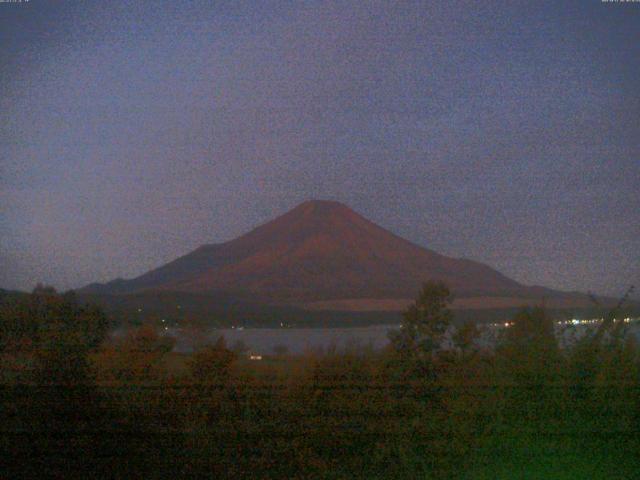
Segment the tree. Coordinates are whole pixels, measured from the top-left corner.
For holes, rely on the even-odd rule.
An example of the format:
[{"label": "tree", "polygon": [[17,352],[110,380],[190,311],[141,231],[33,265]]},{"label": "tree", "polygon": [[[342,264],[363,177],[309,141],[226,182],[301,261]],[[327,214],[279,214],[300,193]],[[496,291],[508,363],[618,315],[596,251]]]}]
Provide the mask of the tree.
[{"label": "tree", "polygon": [[439,348],[445,334],[451,323],[453,316],[448,306],[452,301],[452,295],[449,289],[444,283],[431,281],[424,284],[420,293],[415,302],[403,314],[403,320],[399,331],[390,332],[390,339],[395,349],[403,355],[411,357],[421,357],[429,355]]},{"label": "tree", "polygon": [[475,322],[467,322],[456,329],[455,333],[453,336],[453,344],[461,351],[463,355],[474,350],[475,344],[481,333]]},{"label": "tree", "polygon": [[554,328],[554,322],[552,318],[547,315],[544,309],[540,307],[534,308],[525,308],[521,310],[515,315],[505,333],[503,347],[510,349],[519,356],[527,358],[529,362],[533,362],[538,366],[544,367],[547,362],[558,354],[558,344]]},{"label": "tree", "polygon": [[231,367],[237,358],[237,354],[231,350],[227,349],[225,339],[221,335],[213,346],[207,347],[193,355],[190,364],[191,374],[196,382],[223,385],[228,384],[231,374]]},{"label": "tree", "polygon": [[499,362],[498,381],[504,386],[503,397],[505,403],[504,410],[505,415],[510,415],[513,421],[522,422],[552,422],[554,416],[559,410],[561,399],[558,388],[560,384],[563,360],[555,333],[555,323],[542,307],[524,308],[515,315],[506,329],[497,351]]},{"label": "tree", "polygon": [[[105,338],[108,325],[106,317],[99,308],[80,304],[73,293],[58,294],[53,288],[40,285],[31,294],[15,296],[8,304],[4,301],[0,307],[0,334],[2,361],[0,365],[1,377],[6,378],[9,372],[12,385],[11,393],[4,395],[0,402],[0,421],[4,432],[14,432],[3,440],[10,438],[12,455],[16,458],[31,458],[35,466],[28,476],[38,477],[42,476],[67,477],[74,471],[85,471],[101,450],[102,435],[98,432],[104,427],[105,413],[100,406],[99,395],[89,374],[89,355]],[[46,468],[46,474],[36,473],[40,467]],[[7,371],[14,365],[25,367]],[[9,366],[3,359],[11,357]]]},{"label": "tree", "polygon": [[108,383],[115,382],[127,385],[137,385],[149,382],[157,382],[165,378],[166,370],[164,359],[173,348],[176,341],[170,337],[158,335],[157,331],[149,324],[138,328],[132,329],[119,341],[102,349],[99,355],[94,356],[94,365],[99,381]]},{"label": "tree", "polygon": [[86,381],[88,352],[101,344],[107,333],[108,323],[106,316],[100,309],[94,306],[79,304],[73,291],[58,295],[54,288],[38,285],[31,294],[4,301],[0,308],[0,349],[19,351],[33,359],[35,380],[44,384],[67,384]]}]

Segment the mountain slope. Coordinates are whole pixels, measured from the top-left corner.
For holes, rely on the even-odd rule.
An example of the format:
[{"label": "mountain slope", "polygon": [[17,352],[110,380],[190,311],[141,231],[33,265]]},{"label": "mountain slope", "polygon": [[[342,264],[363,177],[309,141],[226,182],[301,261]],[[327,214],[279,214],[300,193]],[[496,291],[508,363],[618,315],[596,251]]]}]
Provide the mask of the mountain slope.
[{"label": "mountain slope", "polygon": [[228,292],[263,302],[292,303],[346,299],[397,299],[412,298],[423,281],[430,279],[443,280],[461,297],[498,296],[520,296],[536,298],[563,294],[538,287],[526,287],[483,264],[469,260],[447,257],[407,241],[369,221],[341,203],[328,201],[308,201],[279,217],[234,240],[219,244],[205,245],[188,254],[132,280],[117,280],[104,285],[93,284],[82,290],[86,293],[127,294],[148,291],[178,291],[194,293]]}]

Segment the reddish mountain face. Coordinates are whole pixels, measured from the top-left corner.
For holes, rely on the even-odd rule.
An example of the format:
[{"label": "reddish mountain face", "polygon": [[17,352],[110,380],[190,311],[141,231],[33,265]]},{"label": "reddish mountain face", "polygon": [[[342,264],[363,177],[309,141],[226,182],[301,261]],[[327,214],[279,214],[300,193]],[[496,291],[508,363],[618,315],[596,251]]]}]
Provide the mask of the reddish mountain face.
[{"label": "reddish mountain face", "polygon": [[164,290],[198,293],[229,292],[265,302],[294,303],[346,299],[404,299],[413,297],[423,282],[430,279],[445,281],[459,297],[520,296],[535,298],[555,292],[537,287],[526,287],[506,277],[490,267],[474,261],[443,256],[399,237],[371,222],[341,203],[329,201],[308,201],[279,217],[234,240],[219,244],[205,245],[172,262],[132,280],[117,280],[104,285],[91,285],[84,290],[88,293],[131,293],[153,290]]}]

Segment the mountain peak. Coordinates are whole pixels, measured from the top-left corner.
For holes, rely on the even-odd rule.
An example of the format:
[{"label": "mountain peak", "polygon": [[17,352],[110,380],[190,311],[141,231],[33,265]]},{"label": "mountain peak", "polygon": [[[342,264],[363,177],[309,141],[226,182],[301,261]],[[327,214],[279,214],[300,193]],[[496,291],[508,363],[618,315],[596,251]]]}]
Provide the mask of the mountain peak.
[{"label": "mountain peak", "polygon": [[306,213],[324,214],[339,213],[348,213],[352,214],[355,213],[350,207],[338,201],[328,200],[322,200],[312,199],[303,202],[293,209],[292,211],[298,211]]},{"label": "mountain peak", "polygon": [[258,234],[264,239],[264,235],[280,238],[284,235],[292,235],[298,238],[315,232],[347,228],[352,229],[358,225],[368,221],[349,207],[341,202],[330,200],[307,200],[273,220],[254,229],[246,236],[253,237]]}]

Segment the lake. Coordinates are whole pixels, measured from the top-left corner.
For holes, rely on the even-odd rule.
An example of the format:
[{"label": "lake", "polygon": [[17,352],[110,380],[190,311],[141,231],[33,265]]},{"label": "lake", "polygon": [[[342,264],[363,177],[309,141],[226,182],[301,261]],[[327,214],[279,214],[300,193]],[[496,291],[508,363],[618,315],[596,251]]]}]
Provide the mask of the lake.
[{"label": "lake", "polygon": [[[184,331],[179,328],[170,328],[164,333],[176,339],[175,351],[189,353],[204,345],[213,343],[223,335],[229,348],[237,341],[242,341],[250,348],[251,352],[258,354],[273,354],[275,347],[285,346],[289,354],[300,354],[311,351],[325,350],[334,347],[341,350],[351,347],[371,347],[378,350],[388,344],[388,330],[399,328],[399,325],[375,325],[365,327],[333,328],[231,328],[204,330],[195,335]],[[558,332],[562,332],[560,341],[565,344],[571,342],[573,337],[579,337],[590,329],[596,328],[594,325],[579,325],[568,328],[564,327],[558,327]],[[481,339],[481,343],[486,346],[494,344],[497,337],[504,328],[487,326]],[[635,321],[628,326],[630,332],[640,341],[640,322]]]}]

